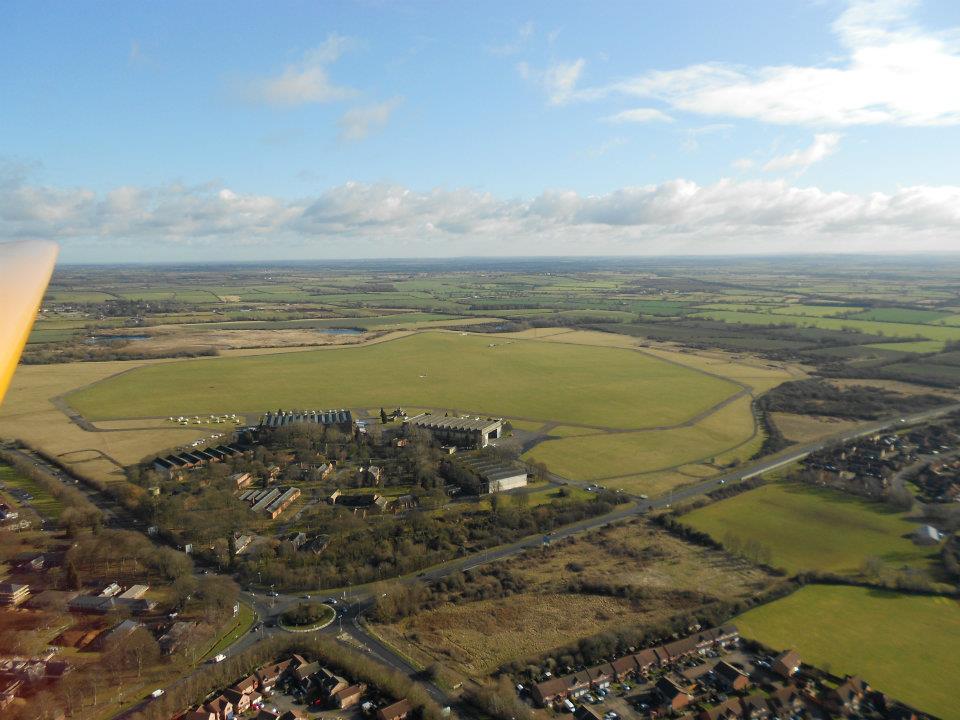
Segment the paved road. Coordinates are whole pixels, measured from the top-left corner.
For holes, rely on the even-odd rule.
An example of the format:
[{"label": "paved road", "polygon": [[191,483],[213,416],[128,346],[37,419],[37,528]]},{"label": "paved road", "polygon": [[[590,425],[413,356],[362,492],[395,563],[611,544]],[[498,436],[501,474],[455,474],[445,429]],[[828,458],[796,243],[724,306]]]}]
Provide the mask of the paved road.
[{"label": "paved road", "polygon": [[[461,571],[514,556],[542,544],[589,531],[658,509],[668,508],[674,503],[713,491],[729,483],[743,481],[797,461],[825,447],[882,431],[930,421],[960,409],[958,402],[932,410],[878,421],[806,444],[792,447],[780,453],[719,476],[673,490],[655,498],[629,497],[628,503],[605,515],[584,520],[561,528],[546,536],[536,535],[505,545],[485,550],[435,566],[414,577],[403,578],[402,582],[434,581]],[[362,616],[375,602],[372,585],[363,585],[311,593],[312,599],[337,598],[337,620],[321,632],[336,637],[338,641],[357,648],[389,667],[409,675],[416,675],[417,668],[367,630],[362,623]],[[262,592],[244,592],[240,595],[255,609],[258,619],[253,630],[239,639],[225,652],[230,656],[242,652],[262,639],[285,631],[276,626],[277,617],[287,608],[304,599],[301,594],[280,594],[274,597]],[[142,529],[142,524],[135,523],[109,498],[82,485],[80,489],[103,511],[109,525]],[[32,453],[14,450],[18,454],[64,483],[72,484],[63,472]],[[423,682],[427,690],[441,705],[448,702],[447,694],[433,683]],[[200,665],[194,672],[203,672]],[[555,476],[554,481],[564,480]]]}]

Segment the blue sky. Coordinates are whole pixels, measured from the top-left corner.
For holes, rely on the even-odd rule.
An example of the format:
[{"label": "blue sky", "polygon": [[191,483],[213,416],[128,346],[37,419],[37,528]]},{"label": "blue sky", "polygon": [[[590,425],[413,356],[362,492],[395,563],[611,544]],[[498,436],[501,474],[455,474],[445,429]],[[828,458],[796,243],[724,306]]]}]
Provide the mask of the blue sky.
[{"label": "blue sky", "polygon": [[948,250],[960,248],[960,162],[960,3],[898,0],[778,2],[367,2],[122,2],[6,3],[0,30],[0,239],[53,238],[61,243],[66,260],[375,257],[481,254],[631,254],[869,250]]}]

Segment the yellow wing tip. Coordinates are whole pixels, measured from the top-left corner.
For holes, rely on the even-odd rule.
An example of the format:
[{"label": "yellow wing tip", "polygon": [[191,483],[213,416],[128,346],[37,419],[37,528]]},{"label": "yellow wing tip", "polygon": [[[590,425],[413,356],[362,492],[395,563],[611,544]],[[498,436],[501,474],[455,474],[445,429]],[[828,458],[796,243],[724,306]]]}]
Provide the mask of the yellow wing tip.
[{"label": "yellow wing tip", "polygon": [[50,242],[30,241],[0,244],[0,402],[2,402],[34,323],[54,266],[59,246]]}]

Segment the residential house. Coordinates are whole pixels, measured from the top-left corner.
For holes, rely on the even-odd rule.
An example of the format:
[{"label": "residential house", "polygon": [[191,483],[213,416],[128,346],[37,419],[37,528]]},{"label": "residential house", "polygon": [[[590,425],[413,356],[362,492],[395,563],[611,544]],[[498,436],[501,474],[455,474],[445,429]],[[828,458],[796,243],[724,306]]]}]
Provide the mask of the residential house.
[{"label": "residential house", "polygon": [[331,699],[334,706],[342,710],[358,704],[367,688],[366,684],[354,684],[333,693]]},{"label": "residential house", "polygon": [[270,692],[276,685],[282,675],[289,670],[295,661],[292,657],[288,659],[277,663],[272,663],[265,665],[258,669],[255,673],[260,685],[259,690],[265,693]]},{"label": "residential house", "polygon": [[378,710],[376,714],[376,720],[405,720],[412,710],[412,706],[408,700],[404,699]]},{"label": "residential house", "polygon": [[742,708],[741,717],[745,720],[765,720],[771,717],[771,712],[767,700],[766,695],[762,693],[755,693],[740,700]]},{"label": "residential house", "polygon": [[205,708],[200,707],[193,710],[184,716],[183,720],[218,720],[216,713],[210,711]]},{"label": "residential house", "polygon": [[788,679],[798,672],[801,664],[801,659],[799,654],[794,650],[790,649],[781,653],[775,658],[772,666],[772,670],[783,678]]},{"label": "residential house", "polygon": [[326,668],[321,667],[316,673],[316,681],[328,700],[332,700],[334,694],[348,687],[349,683],[344,679]]},{"label": "residential house", "polygon": [[722,660],[715,666],[714,671],[718,686],[723,690],[727,692],[741,691],[747,688],[750,684],[750,678],[746,673],[724,660]]},{"label": "residential house", "polygon": [[768,704],[775,717],[791,717],[805,709],[805,704],[803,696],[798,688],[792,685],[788,685],[779,688],[770,693],[768,700]]},{"label": "residential house", "polygon": [[609,688],[615,676],[615,673],[611,664],[605,664],[589,668],[586,672],[590,678],[590,685],[593,690],[600,690]]},{"label": "residential house", "polygon": [[361,469],[361,477],[364,482],[374,485],[380,485],[384,477],[384,472],[382,467],[373,465]]},{"label": "residential house", "polygon": [[310,688],[313,682],[313,676],[322,668],[318,662],[311,662],[300,664],[290,672],[291,677],[295,685],[305,692]]},{"label": "residential house", "polygon": [[256,675],[251,674],[234,684],[231,689],[244,694],[252,694],[257,690],[260,684],[259,680]]},{"label": "residential house", "polygon": [[203,708],[215,714],[217,720],[232,720],[234,713],[234,705],[222,694],[221,694],[205,704]]},{"label": "residential house", "polygon": [[848,714],[858,713],[860,709],[860,704],[868,687],[866,683],[856,676],[848,676],[839,686],[824,693],[822,699],[824,706],[832,712]]},{"label": "residential house", "polygon": [[613,661],[611,665],[615,679],[621,683],[625,681],[636,677],[640,671],[637,661],[637,655],[629,655]]},{"label": "residential house", "polygon": [[676,680],[666,676],[662,676],[655,685],[655,689],[664,706],[668,708],[672,711],[678,711],[688,706],[694,700],[693,691],[693,686],[680,685]]},{"label": "residential house", "polygon": [[702,710],[698,716],[698,720],[739,720],[741,717],[741,706],[739,698],[734,697],[727,700],[707,710]]},{"label": "residential house", "polygon": [[236,714],[242,713],[249,709],[250,705],[250,697],[245,693],[231,688],[223,691],[223,696],[230,701]]},{"label": "residential house", "polygon": [[277,720],[305,720],[305,716],[300,713],[293,710],[287,710],[278,717]]}]

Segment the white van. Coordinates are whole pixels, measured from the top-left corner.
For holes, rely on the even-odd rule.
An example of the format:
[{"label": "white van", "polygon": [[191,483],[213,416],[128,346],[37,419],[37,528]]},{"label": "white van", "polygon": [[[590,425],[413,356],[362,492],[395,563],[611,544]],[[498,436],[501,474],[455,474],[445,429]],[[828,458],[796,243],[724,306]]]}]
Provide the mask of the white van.
[{"label": "white van", "polygon": [[575,706],[569,699],[565,699],[563,703],[564,710],[571,713],[575,712]]},{"label": "white van", "polygon": [[151,697],[156,698],[158,698],[164,694],[164,690],[158,688],[151,693]]},{"label": "white van", "polygon": [[214,664],[215,663],[219,663],[225,660],[226,659],[226,655],[222,653],[216,655],[213,659]]}]

